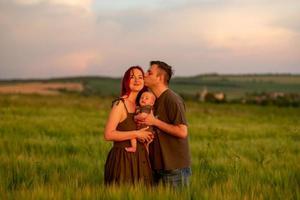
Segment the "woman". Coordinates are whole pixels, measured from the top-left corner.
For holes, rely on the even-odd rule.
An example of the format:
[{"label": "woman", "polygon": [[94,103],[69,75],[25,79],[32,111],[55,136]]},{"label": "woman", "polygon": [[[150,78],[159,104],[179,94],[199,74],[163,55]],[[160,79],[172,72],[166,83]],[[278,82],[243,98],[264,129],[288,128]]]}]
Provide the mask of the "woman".
[{"label": "woman", "polygon": [[113,146],[108,155],[105,166],[105,184],[115,184],[126,183],[133,184],[137,182],[142,182],[150,185],[152,181],[152,173],[148,155],[144,145],[139,141],[137,145],[137,149],[135,153],[127,152],[124,147],[130,147],[130,140],[135,138],[146,142],[151,140],[153,136],[151,132],[146,131],[147,127],[136,131],[136,125],[133,118],[135,111],[136,103],[141,92],[145,90],[144,83],[144,71],[138,66],[132,66],[125,73],[122,82],[122,86],[121,97],[114,101],[108,120],[106,124],[104,136],[107,141],[114,141]]}]

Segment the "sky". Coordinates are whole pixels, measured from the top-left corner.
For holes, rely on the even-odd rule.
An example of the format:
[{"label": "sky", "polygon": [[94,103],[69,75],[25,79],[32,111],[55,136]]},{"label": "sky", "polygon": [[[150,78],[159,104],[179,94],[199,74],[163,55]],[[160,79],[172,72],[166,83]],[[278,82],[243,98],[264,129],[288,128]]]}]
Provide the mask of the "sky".
[{"label": "sky", "polygon": [[121,77],[129,66],[140,65],[146,71],[151,60],[163,60],[174,68],[176,76],[188,76],[211,73],[228,74],[263,73],[300,73],[300,0],[115,0],[111,1],[97,0],[0,0],[0,79],[25,78],[48,78],[72,76],[106,76]]}]

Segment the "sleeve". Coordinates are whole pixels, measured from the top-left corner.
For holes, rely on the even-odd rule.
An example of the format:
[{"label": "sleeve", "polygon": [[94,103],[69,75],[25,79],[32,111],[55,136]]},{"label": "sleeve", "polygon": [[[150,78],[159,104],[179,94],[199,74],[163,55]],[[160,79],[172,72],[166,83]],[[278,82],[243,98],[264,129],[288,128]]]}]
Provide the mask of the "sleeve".
[{"label": "sleeve", "polygon": [[185,105],[183,101],[181,99],[177,98],[169,98],[169,99],[166,106],[168,111],[167,114],[169,119],[172,124],[177,125],[181,124],[188,125],[187,122],[185,114]]},{"label": "sleeve", "polygon": [[145,113],[150,114],[152,109],[152,106],[147,106],[149,105],[145,106],[141,107],[141,108],[140,112],[143,113]]}]

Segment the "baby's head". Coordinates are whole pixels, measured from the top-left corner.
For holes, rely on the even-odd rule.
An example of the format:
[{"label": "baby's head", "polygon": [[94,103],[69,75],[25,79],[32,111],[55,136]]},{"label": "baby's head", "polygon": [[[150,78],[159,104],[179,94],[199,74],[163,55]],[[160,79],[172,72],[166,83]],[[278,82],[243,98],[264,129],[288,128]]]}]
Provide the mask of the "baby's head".
[{"label": "baby's head", "polygon": [[143,92],[140,98],[139,102],[140,106],[144,106],[148,105],[153,106],[156,99],[155,95],[151,92],[149,91],[145,91],[147,92]]}]

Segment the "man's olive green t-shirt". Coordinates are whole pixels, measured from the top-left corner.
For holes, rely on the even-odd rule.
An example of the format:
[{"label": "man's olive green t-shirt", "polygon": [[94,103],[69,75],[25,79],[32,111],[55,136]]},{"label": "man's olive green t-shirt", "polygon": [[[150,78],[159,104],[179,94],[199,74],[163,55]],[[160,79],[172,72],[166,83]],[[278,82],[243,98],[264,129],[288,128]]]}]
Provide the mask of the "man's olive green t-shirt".
[{"label": "man's olive green t-shirt", "polygon": [[[191,163],[189,148],[188,136],[184,139],[173,136],[155,127],[156,134],[154,140],[150,145],[149,152],[152,168],[153,169],[157,170],[161,169],[166,170],[178,169],[182,168],[189,167]],[[176,125],[182,124],[187,125],[187,121],[185,115],[185,105],[181,97],[174,92],[170,89],[168,89],[162,93],[156,101],[154,107],[154,116],[163,121],[169,124]]]}]

